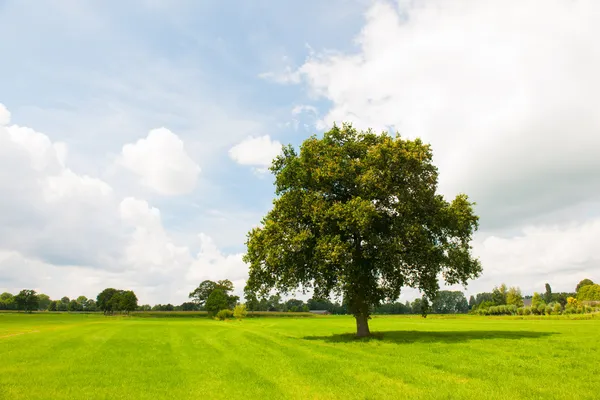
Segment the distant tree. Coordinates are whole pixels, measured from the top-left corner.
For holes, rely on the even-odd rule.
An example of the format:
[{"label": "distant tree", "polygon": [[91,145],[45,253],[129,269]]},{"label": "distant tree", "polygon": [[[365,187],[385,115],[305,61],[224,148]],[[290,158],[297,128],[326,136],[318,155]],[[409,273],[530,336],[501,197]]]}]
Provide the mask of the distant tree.
[{"label": "distant tree", "polygon": [[246,286],[244,289],[244,297],[246,306],[249,311],[259,311],[259,301],[256,295],[256,293]]},{"label": "distant tree", "polygon": [[68,311],[68,303],[65,303],[61,301],[57,301],[57,311]]},{"label": "distant tree", "polygon": [[237,305],[236,305],[233,311],[233,315],[236,319],[240,320],[246,317],[247,316],[247,312],[246,307],[244,304],[239,304]]},{"label": "distant tree", "polygon": [[591,280],[586,278],[579,282],[576,287],[576,292],[579,292],[580,289],[585,286],[592,285],[595,283]]},{"label": "distant tree", "polygon": [[72,312],[83,311],[83,306],[75,300],[71,300],[69,303],[68,307],[68,311]]},{"label": "distant tree", "polygon": [[39,305],[39,310],[47,310],[51,302],[51,300],[49,296],[45,294],[40,294],[38,295]]},{"label": "distant tree", "polygon": [[552,291],[551,287],[549,283],[545,283],[545,288],[544,301],[548,304],[552,302]]},{"label": "distant tree", "polygon": [[119,307],[118,307],[120,311],[124,311],[128,314],[132,311],[136,310],[138,305],[138,301],[137,297],[133,291],[129,290],[125,291],[121,291],[119,294]]},{"label": "distant tree", "polygon": [[543,298],[539,293],[535,292],[534,293],[532,299],[532,303],[531,307],[537,309],[542,305],[546,306]]},{"label": "distant tree", "polygon": [[511,287],[508,289],[506,301],[508,305],[514,305],[517,307],[523,307],[524,303],[522,294],[520,288],[516,287]]},{"label": "distant tree", "polygon": [[600,284],[594,284],[592,285],[586,285],[580,288],[579,292],[577,294],[577,298],[578,302],[585,301],[600,301]]},{"label": "distant tree", "polygon": [[148,304],[144,304],[146,305],[142,305],[138,306],[138,311],[151,311],[153,307]]},{"label": "distant tree", "polygon": [[20,291],[18,295],[14,297],[14,300],[18,310],[29,312],[29,313],[35,310],[39,309],[39,300],[35,290],[29,290],[25,289]]},{"label": "distant tree", "polygon": [[5,292],[1,294],[0,295],[0,310],[12,310],[16,309],[16,305],[14,301],[14,297],[11,293]]},{"label": "distant tree", "polygon": [[[201,306],[204,306],[207,300],[210,295],[214,290],[218,289],[222,291],[229,296],[229,292],[232,292],[234,288],[233,283],[229,280],[220,280],[216,282],[210,280],[206,280],[200,283],[198,287],[193,291],[189,294],[189,298],[193,301]],[[236,302],[240,298],[236,296],[231,296],[236,298],[235,300],[229,299],[227,304],[231,304],[232,301]]]},{"label": "distant tree", "polygon": [[472,294],[469,299],[469,307],[470,309],[474,308],[477,304],[475,297]]},{"label": "distant tree", "polygon": [[185,302],[180,305],[181,311],[196,311],[198,308],[199,307],[197,303],[191,302]]},{"label": "distant tree", "polygon": [[295,299],[290,299],[285,302],[284,306],[284,310],[286,311],[297,312],[301,309],[304,304],[305,303],[301,300]]},{"label": "distant tree", "polygon": [[437,191],[438,170],[433,163],[431,147],[421,141],[367,131],[359,132],[347,123],[341,127],[335,126],[320,138],[314,136],[303,142],[298,153],[292,146],[286,146],[273,163],[271,170],[275,174],[276,196],[273,208],[262,221],[262,225],[249,232],[245,260],[249,265],[248,286],[262,294],[274,289],[286,293],[299,287],[310,287],[316,297],[327,298],[334,294],[342,297],[355,318],[357,336],[370,335],[368,323],[372,309],[387,299],[398,299],[402,287],[408,285],[419,289],[432,299],[439,289],[439,276],[451,284],[465,283],[481,273],[481,264],[471,254],[471,238],[478,225],[478,219],[467,196],[461,194],[449,203]]},{"label": "distant tree", "polygon": [[84,310],[92,312],[97,310],[96,300],[95,302],[93,299],[92,299],[87,299],[84,306]]},{"label": "distant tree", "polygon": [[493,301],[495,305],[506,305],[507,303],[507,295],[508,293],[506,285],[503,283],[499,286],[501,287],[496,287],[493,289],[492,296],[492,301]]},{"label": "distant tree", "polygon": [[106,314],[112,314],[113,312],[118,310],[118,297],[119,291],[113,288],[107,288],[102,291],[97,297],[96,302],[98,308]]},{"label": "distant tree", "polygon": [[48,311],[57,311],[57,305],[58,301],[54,300],[56,301],[51,301],[48,306]]},{"label": "distant tree", "polygon": [[68,305],[70,302],[70,301],[69,297],[65,296],[63,297],[62,297],[60,301],[64,304]]},{"label": "distant tree", "polygon": [[431,306],[432,313],[443,314],[466,313],[468,310],[468,304],[463,292],[459,291],[439,291],[436,296],[433,300]]},{"label": "distant tree", "polygon": [[227,309],[229,305],[229,299],[225,292],[221,289],[216,289],[212,291],[205,304],[205,309],[210,313],[214,315],[220,311],[220,310]]},{"label": "distant tree", "polygon": [[87,300],[88,300],[86,296],[80,295],[76,300],[76,302],[82,306],[82,309],[85,309],[85,304],[86,306]]}]

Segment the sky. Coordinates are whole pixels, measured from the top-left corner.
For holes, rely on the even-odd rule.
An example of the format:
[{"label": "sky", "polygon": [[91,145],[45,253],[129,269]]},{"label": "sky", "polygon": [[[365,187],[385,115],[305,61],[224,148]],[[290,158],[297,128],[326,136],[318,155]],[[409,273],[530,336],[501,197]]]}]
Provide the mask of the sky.
[{"label": "sky", "polygon": [[[270,210],[274,196],[273,179],[267,168],[284,143],[297,146],[308,136],[326,131],[333,123],[352,122],[356,128],[395,132],[431,143],[440,174],[439,189],[448,199],[465,192],[475,202],[481,225],[472,245],[483,266],[483,275],[464,288],[467,294],[490,290],[501,283],[520,287],[525,294],[542,291],[547,281],[555,291],[572,291],[580,279],[600,280],[600,37],[600,2],[593,0],[500,1],[386,0],[225,1],[215,2],[144,0],[123,2],[61,0],[30,3],[14,0],[0,0],[0,291],[15,292],[28,287],[55,297],[94,296],[107,286],[135,290],[141,303],[182,303],[201,280],[231,279],[240,295],[249,270],[242,260],[247,232]],[[419,292],[406,288],[399,299],[412,300]]]}]

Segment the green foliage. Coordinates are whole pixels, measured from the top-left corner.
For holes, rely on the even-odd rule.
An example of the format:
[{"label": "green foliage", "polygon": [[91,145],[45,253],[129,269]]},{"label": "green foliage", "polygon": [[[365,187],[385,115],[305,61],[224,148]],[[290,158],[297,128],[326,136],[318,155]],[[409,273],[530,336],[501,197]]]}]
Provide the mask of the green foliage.
[{"label": "green foliage", "polygon": [[233,308],[238,301],[239,297],[228,294],[234,290],[233,284],[230,280],[226,279],[224,280],[220,280],[216,282],[208,280],[201,282],[197,288],[188,295],[190,299],[201,307],[204,307],[209,297],[214,290],[220,290],[228,297],[228,307]]},{"label": "green foliage", "polygon": [[551,303],[553,298],[552,296],[552,292],[551,287],[549,283],[546,283],[545,286],[544,300],[547,304]]},{"label": "green foliage", "polygon": [[236,319],[240,320],[246,317],[247,315],[246,305],[244,304],[240,304],[236,305],[233,311],[233,315]]},{"label": "green foliage", "polygon": [[220,310],[227,309],[229,304],[229,299],[225,292],[221,289],[214,289],[211,293],[206,301],[205,306],[206,311],[214,315],[220,311]]},{"label": "green foliage", "polygon": [[468,312],[468,304],[463,292],[459,291],[439,291],[436,296],[432,302],[432,312],[438,314],[447,314],[464,313]]},{"label": "green foliage", "polygon": [[14,300],[14,296],[11,293],[5,292],[1,294],[0,295],[0,310],[14,310],[16,309],[16,305]]},{"label": "green foliage", "polygon": [[600,301],[600,284],[593,284],[591,285],[585,285],[580,288],[577,294],[577,298],[578,302],[585,301]]},{"label": "green foliage", "polygon": [[118,290],[113,288],[107,288],[98,294],[96,304],[95,306],[106,314],[111,314],[118,311],[124,311],[128,313],[137,309],[137,305],[138,299],[133,291]]},{"label": "green foliage", "polygon": [[560,314],[562,310],[562,307],[560,303],[554,303],[553,308],[553,314],[556,315]]},{"label": "green foliage", "polygon": [[532,305],[531,303],[532,308],[534,308],[538,309],[540,305],[544,305],[545,307],[545,303],[542,297],[539,293],[535,292],[532,298]]},{"label": "green foliage", "polygon": [[434,298],[439,288],[438,276],[443,276],[448,284],[465,283],[481,274],[480,262],[472,257],[470,242],[479,222],[466,195],[460,195],[449,204],[437,192],[437,168],[433,165],[431,148],[418,140],[405,140],[398,136],[357,131],[345,123],[341,128],[336,126],[324,134],[322,140],[314,136],[302,143],[299,154],[292,146],[285,147],[270,169],[275,174],[276,196],[273,208],[262,221],[262,225],[249,233],[245,261],[250,264],[248,286],[253,291],[265,294],[274,289],[286,293],[299,287],[312,289],[317,298],[327,298],[332,292],[343,297],[357,320],[357,333],[367,335],[370,310],[385,299],[398,299],[402,286],[419,288],[430,298]]},{"label": "green foliage", "polygon": [[14,297],[14,301],[17,309],[31,313],[33,311],[39,309],[39,299],[35,291],[36,290],[29,290],[25,289],[20,291],[18,295]]},{"label": "green foliage", "polygon": [[495,287],[492,292],[492,301],[493,301],[495,305],[503,305],[507,304],[507,300],[508,292],[507,287],[503,282],[499,287]]},{"label": "green foliage", "polygon": [[581,288],[585,286],[592,285],[595,283],[591,280],[586,278],[579,282],[576,287],[576,292],[578,293]]},{"label": "green foliage", "polygon": [[516,287],[510,287],[508,290],[507,294],[506,299],[507,304],[511,305],[515,305],[517,307],[523,307],[524,303],[520,288]]},{"label": "green foliage", "polygon": [[[225,320],[229,319],[233,317],[233,313],[231,310],[227,309],[222,309],[215,314],[215,319],[220,320]],[[208,304],[208,299],[207,302]]]},{"label": "green foliage", "polygon": [[39,294],[38,297],[38,304],[39,310],[47,310],[51,302],[51,300],[49,296],[45,294]]}]

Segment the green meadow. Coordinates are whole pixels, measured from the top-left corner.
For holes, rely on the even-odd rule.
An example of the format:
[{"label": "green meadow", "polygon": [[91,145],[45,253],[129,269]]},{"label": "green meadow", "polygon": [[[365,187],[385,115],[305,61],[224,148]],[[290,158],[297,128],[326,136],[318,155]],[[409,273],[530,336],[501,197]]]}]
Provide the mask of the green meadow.
[{"label": "green meadow", "polygon": [[377,399],[600,399],[600,317],[579,320],[557,317],[530,319],[467,316],[453,317],[374,317],[370,322],[373,338],[358,340],[352,336],[356,326],[352,317],[328,316],[308,318],[250,318],[240,321],[217,321],[206,318],[165,318],[107,317],[91,314],[32,314],[0,313],[0,399]]}]

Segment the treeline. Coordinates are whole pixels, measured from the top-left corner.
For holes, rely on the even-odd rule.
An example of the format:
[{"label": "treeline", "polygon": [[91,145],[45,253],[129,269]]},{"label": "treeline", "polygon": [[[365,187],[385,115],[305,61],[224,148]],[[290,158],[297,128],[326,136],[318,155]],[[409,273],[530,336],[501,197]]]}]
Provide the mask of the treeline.
[{"label": "treeline", "polygon": [[507,288],[505,284],[495,287],[491,293],[480,293],[475,296],[471,296],[469,302],[470,312],[479,315],[550,315],[590,313],[600,310],[600,286],[589,279],[584,279],[578,283],[574,292],[552,292],[550,284],[546,283],[544,293],[535,292],[532,296],[523,296],[520,289],[516,287]]},{"label": "treeline", "polygon": [[[474,294],[467,300],[462,291],[439,291],[434,299],[418,298],[411,302],[387,301],[372,309],[372,313],[377,315],[406,314],[460,314],[468,313],[480,315],[550,315],[593,312],[600,306],[600,286],[589,279],[583,279],[576,287],[574,292],[553,292],[549,284],[545,284],[545,291],[524,297],[519,287],[507,287],[504,283],[490,291]],[[58,300],[53,300],[45,294],[38,294],[33,290],[22,290],[16,296],[6,292],[0,295],[0,310],[44,311],[92,312],[101,311],[106,314],[127,313],[134,311],[206,311],[214,315],[223,310],[234,310],[240,303],[240,298],[232,294],[234,289],[233,283],[228,280],[211,281],[206,279],[188,295],[190,300],[179,305],[165,304],[147,305],[138,305],[138,299],[133,291],[108,288],[99,293],[94,301],[82,295],[73,300],[65,296]],[[322,311],[333,314],[349,314],[348,307],[344,302],[334,302],[328,299],[311,298],[306,301],[295,299],[282,300],[280,294],[259,298],[247,289],[244,293],[245,301],[245,309],[249,311],[294,312]]]}]

